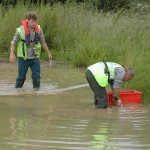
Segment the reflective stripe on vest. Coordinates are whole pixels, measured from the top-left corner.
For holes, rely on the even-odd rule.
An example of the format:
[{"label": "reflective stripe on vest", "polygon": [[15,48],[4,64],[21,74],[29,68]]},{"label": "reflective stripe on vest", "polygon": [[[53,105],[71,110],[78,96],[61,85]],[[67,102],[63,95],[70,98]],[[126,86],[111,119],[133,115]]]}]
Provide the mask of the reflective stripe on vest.
[{"label": "reflective stripe on vest", "polygon": [[[94,64],[88,67],[87,69],[91,71],[99,85],[103,87],[107,86],[108,82],[108,74],[105,73],[104,69],[105,67],[103,62],[99,62],[99,63]],[[115,63],[107,62],[106,62],[108,66],[108,69],[110,73],[110,79],[112,79],[112,81],[115,77],[115,69],[116,67],[120,67],[124,68],[120,65]]]}]

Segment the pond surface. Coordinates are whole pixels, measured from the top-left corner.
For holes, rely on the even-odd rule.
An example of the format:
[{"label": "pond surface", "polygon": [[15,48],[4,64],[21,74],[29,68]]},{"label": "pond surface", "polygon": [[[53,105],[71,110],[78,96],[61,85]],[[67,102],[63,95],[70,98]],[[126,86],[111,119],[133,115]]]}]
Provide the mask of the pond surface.
[{"label": "pond surface", "polygon": [[101,110],[94,107],[93,104],[93,94],[86,82],[84,74],[85,70],[72,67],[73,66],[55,64],[50,68],[47,63],[42,63],[41,68],[42,72],[41,77],[41,89],[35,92],[32,88],[31,74],[30,70],[23,88],[19,90],[14,89],[14,87],[17,71],[17,65],[4,64],[0,64],[0,142],[0,150],[98,150],[146,150],[150,149],[150,129],[149,131],[150,123],[150,104],[125,104],[122,108],[114,106],[110,106],[106,109]]}]

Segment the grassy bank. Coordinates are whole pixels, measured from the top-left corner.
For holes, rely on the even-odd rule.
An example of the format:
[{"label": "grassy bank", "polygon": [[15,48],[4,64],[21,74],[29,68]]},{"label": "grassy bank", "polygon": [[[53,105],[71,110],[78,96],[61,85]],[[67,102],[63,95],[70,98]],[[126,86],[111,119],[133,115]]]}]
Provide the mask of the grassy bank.
[{"label": "grassy bank", "polygon": [[[124,88],[133,89],[138,90],[143,92],[143,99],[146,101],[150,101],[150,84],[149,77],[150,71],[149,67],[150,59],[149,60],[150,54],[150,41],[149,43],[150,35],[150,26],[149,28],[150,20],[150,13],[140,15],[136,13],[123,11],[123,10],[118,11],[118,13],[99,13],[93,10],[88,10],[86,6],[67,3],[64,5],[60,5],[58,4],[51,7],[48,5],[41,5],[37,7],[37,5],[25,6],[18,4],[15,8],[11,7],[7,10],[0,6],[0,17],[1,21],[0,26],[0,53],[1,51],[0,60],[4,59],[8,60],[10,43],[15,32],[16,27],[20,26],[20,20],[23,19],[26,13],[31,10],[37,12],[39,16],[39,23],[43,29],[45,35],[46,41],[52,52],[54,59],[58,61],[67,61],[77,66],[87,66],[96,62],[101,61],[111,61],[130,66],[134,69],[136,74],[135,79],[125,85]],[[44,59],[46,55],[42,54],[42,58]]]}]

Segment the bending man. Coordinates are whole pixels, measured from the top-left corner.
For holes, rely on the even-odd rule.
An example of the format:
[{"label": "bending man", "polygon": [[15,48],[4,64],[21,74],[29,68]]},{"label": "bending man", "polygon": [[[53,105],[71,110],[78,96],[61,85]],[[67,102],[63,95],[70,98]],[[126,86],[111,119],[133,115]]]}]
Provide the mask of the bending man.
[{"label": "bending man", "polygon": [[92,65],[87,68],[86,75],[87,80],[91,88],[94,93],[94,97],[95,99],[94,104],[98,106],[98,108],[107,108],[107,103],[108,103],[106,90],[105,88],[107,85],[109,83],[113,92],[113,99],[116,100],[117,100],[118,105],[122,105],[122,102],[120,96],[120,89],[122,82],[128,81],[132,79],[134,77],[134,73],[132,69],[123,67],[120,65],[116,63],[110,62],[99,62],[97,63]]}]

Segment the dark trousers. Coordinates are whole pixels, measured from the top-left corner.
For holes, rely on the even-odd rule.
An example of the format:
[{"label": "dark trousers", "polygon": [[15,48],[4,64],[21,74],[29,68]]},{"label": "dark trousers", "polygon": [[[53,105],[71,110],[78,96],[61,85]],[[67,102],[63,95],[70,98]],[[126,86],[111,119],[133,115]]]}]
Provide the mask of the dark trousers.
[{"label": "dark trousers", "polygon": [[25,79],[26,81],[26,76],[29,66],[32,72],[32,80],[33,88],[39,88],[40,86],[40,66],[39,59],[35,58],[37,59],[29,59],[25,60],[22,58],[18,58],[18,76],[17,76],[15,88],[21,88],[23,86]]},{"label": "dark trousers", "polygon": [[91,88],[94,93],[94,99],[95,97],[94,105],[95,103],[98,107],[99,108],[107,108],[108,98],[107,100],[107,95],[105,87],[101,87],[98,83],[93,75],[90,70],[87,70],[86,73],[86,78]]}]

